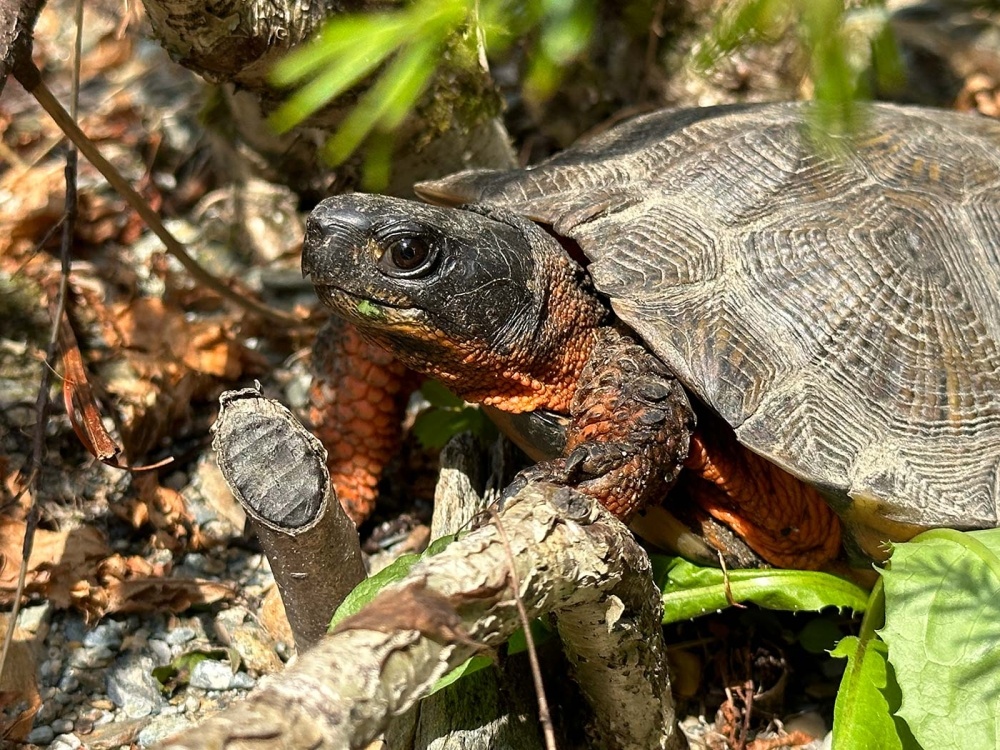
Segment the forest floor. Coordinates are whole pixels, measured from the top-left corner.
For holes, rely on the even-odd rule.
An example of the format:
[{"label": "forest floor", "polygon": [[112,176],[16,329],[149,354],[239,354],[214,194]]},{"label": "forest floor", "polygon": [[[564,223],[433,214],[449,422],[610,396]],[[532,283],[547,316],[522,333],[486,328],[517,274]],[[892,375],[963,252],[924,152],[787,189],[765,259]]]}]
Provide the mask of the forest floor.
[{"label": "forest floor", "polygon": [[[89,163],[80,159],[78,209],[72,242],[68,303],[72,334],[62,331],[49,411],[41,422],[35,411],[61,273],[61,224],[64,220],[66,142],[60,130],[13,80],[0,97],[0,605],[8,610],[15,595],[25,530],[38,514],[22,606],[0,688],[0,744],[99,749],[149,745],[238,699],[292,656],[291,638],[267,565],[214,461],[210,432],[221,392],[261,382],[264,392],[297,410],[305,408],[309,381],[307,348],[324,315],[298,268],[304,213],[290,190],[254,179],[212,118],[212,89],[166,57],[134,9],[123,16],[117,3],[88,3],[83,45],[79,114],[82,128],[211,274],[240,284],[271,306],[299,315],[302,325],[280,327],[228,304],[189,276]],[[737,730],[754,704],[753,727],[762,729],[776,718],[814,738],[825,735],[842,665],[824,652],[852,623],[841,615],[799,618],[755,610],[730,611],[679,627],[671,635],[675,688],[695,726],[732,728],[729,746],[744,746]],[[413,443],[399,467],[408,502],[387,503],[361,530],[365,552],[384,559],[427,543],[434,456]],[[67,5],[52,3],[36,28],[35,59],[60,101],[69,101],[71,77],[67,61],[74,34]],[[678,82],[687,104],[743,95],[747,85],[763,99],[796,94],[771,82],[773,58],[750,56],[705,88]],[[969,69],[946,104],[1000,114],[997,79]],[[122,450],[118,458],[94,455],[106,432]],[[28,476],[31,456],[41,448],[38,477]],[[693,747],[724,747],[724,732]]]}]

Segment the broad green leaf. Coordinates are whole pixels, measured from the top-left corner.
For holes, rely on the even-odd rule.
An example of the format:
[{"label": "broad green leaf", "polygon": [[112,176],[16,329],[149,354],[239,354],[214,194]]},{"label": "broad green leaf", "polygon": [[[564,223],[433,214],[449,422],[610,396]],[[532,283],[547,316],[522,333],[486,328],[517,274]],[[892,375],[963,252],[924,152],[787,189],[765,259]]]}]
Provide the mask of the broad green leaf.
[{"label": "broad green leaf", "polygon": [[446,388],[445,386],[438,381],[429,379],[424,381],[421,387],[421,392],[426,399],[434,406],[440,407],[459,408],[463,406],[465,402]]},{"label": "broad green leaf", "polygon": [[1000,747],[1000,553],[1000,529],[964,533],[948,530],[934,530],[920,535],[911,542],[895,546],[888,569],[883,572],[886,607],[886,624],[881,633],[889,648],[889,658],[902,689],[902,703],[899,712],[923,748],[938,750]]},{"label": "broad green leaf", "polygon": [[899,706],[899,689],[887,660],[887,645],[875,637],[865,640],[851,635],[841,640],[831,653],[833,657],[847,658],[848,662],[837,696],[834,713],[833,746],[839,750],[920,750],[904,724],[892,714]]},{"label": "broad green leaf", "polygon": [[[467,676],[494,665],[495,660],[487,656],[479,655],[471,658],[439,679],[429,694],[433,694]],[[523,629],[517,629],[508,640],[506,652],[508,656],[517,654],[527,650],[527,643]],[[532,636],[536,647],[547,641],[552,636],[552,632],[540,620],[535,620],[531,622]]]},{"label": "broad green leaf", "polygon": [[441,449],[452,436],[464,431],[470,431],[485,442],[494,440],[498,431],[482,410],[465,402],[450,392],[439,381],[427,380],[422,384],[421,391],[433,407],[418,414],[412,429],[415,436],[426,449]]},{"label": "broad green leaf", "polygon": [[348,595],[336,610],[329,625],[331,629],[347,618],[355,614],[371,601],[386,586],[405,577],[414,564],[441,551],[457,537],[450,535],[433,541],[423,553],[402,555],[384,569],[360,582]]},{"label": "broad green leaf", "polygon": [[[739,603],[751,602],[768,609],[796,611],[818,611],[826,607],[849,608],[856,612],[862,612],[866,609],[868,593],[855,584],[827,573],[789,570],[762,569],[758,570],[733,570],[728,572],[729,589],[733,600]],[[664,623],[682,621],[729,607],[723,570],[715,568],[703,568],[681,558],[652,555],[655,579],[662,592],[664,608]]]}]

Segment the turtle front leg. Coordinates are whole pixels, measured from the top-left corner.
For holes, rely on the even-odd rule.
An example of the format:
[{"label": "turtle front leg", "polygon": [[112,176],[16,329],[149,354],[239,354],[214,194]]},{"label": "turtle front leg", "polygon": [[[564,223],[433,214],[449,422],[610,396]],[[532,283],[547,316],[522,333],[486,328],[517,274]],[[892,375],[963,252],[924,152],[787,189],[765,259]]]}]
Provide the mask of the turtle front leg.
[{"label": "turtle front leg", "polygon": [[324,326],[316,337],[312,354],[314,378],[310,393],[309,418],[315,434],[328,450],[328,466],[339,501],[351,519],[359,526],[374,510],[379,479],[385,466],[398,451],[401,443],[401,422],[410,395],[418,384],[415,376],[388,352],[364,340],[353,326],[333,317]]},{"label": "turtle front leg", "polygon": [[571,404],[565,457],[542,463],[523,472],[517,485],[527,480],[544,480],[572,486],[596,498],[617,517],[626,522],[637,512],[648,505],[661,502],[677,479],[688,453],[695,417],[685,391],[665,366],[631,336],[613,328],[598,328],[590,357],[582,371]]}]

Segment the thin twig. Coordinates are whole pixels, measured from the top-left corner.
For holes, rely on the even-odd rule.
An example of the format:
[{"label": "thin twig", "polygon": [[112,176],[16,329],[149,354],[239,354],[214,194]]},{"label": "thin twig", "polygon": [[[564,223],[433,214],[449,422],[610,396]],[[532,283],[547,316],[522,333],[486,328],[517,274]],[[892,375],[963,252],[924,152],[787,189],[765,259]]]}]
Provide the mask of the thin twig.
[{"label": "thin twig", "polygon": [[537,652],[531,631],[531,624],[521,597],[519,579],[517,575],[515,562],[509,539],[504,528],[503,522],[496,510],[489,508],[489,514],[498,532],[507,560],[514,601],[525,637],[527,652],[538,703],[539,717],[547,750],[557,750],[557,746],[551,716],[546,697]]},{"label": "thin twig", "polygon": [[[44,455],[45,426],[50,406],[50,385],[58,350],[59,332],[65,315],[70,271],[70,252],[77,214],[77,151],[71,141],[67,144],[66,163],[64,172],[66,187],[60,248],[61,273],[56,307],[36,401],[36,418],[30,467],[25,487],[28,492],[28,506],[18,579],[0,656],[0,675],[2,675],[15,630],[17,618],[26,583],[26,576],[39,516],[39,510],[36,487]],[[76,32],[71,93],[71,118],[75,121],[78,106],[83,20],[83,0],[76,0]]]},{"label": "thin twig", "polygon": [[201,267],[187,252],[184,247],[167,229],[160,218],[147,202],[100,152],[40,79],[37,68],[33,68],[34,80],[22,80],[21,74],[16,77],[33,96],[79,150],[136,212],[170,252],[195,280],[234,304],[271,320],[290,325],[298,325],[303,322],[294,315],[273,309],[245,294],[231,288]]}]

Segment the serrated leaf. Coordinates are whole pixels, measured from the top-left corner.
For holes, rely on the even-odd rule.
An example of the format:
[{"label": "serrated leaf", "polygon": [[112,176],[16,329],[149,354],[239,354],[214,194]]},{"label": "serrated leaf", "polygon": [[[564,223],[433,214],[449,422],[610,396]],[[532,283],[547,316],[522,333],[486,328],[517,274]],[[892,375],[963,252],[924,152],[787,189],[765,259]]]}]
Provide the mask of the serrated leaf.
[{"label": "serrated leaf", "polygon": [[[740,603],[751,602],[765,608],[792,611],[818,611],[827,607],[848,608],[856,612],[863,612],[867,606],[868,594],[864,589],[848,581],[826,573],[807,571],[763,569],[759,570],[733,570],[728,572],[729,588],[733,600]],[[682,558],[652,555],[655,579],[662,592],[664,608],[664,623],[683,621],[731,606],[727,598],[724,572],[716,568],[700,567]]]},{"label": "serrated leaf", "polygon": [[830,653],[836,658],[847,658],[848,662],[837,696],[834,712],[833,746],[840,750],[920,750],[904,724],[892,714],[899,707],[899,689],[887,660],[887,645],[876,638],[865,640],[850,636],[842,639]]},{"label": "serrated leaf", "polygon": [[928,531],[908,543],[895,545],[888,569],[883,572],[886,607],[886,624],[881,633],[889,648],[889,658],[902,688],[902,702],[899,712],[922,747],[937,750],[997,747],[1000,743],[1000,547],[1000,529],[964,533],[947,530]]}]

